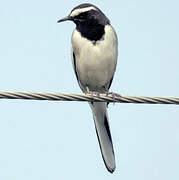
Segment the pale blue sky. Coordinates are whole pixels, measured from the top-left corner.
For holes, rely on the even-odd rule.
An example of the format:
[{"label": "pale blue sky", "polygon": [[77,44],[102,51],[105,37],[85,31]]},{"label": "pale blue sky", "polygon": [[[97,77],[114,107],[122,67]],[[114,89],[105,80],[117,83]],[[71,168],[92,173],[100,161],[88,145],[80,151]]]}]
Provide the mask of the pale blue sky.
[{"label": "pale blue sky", "polygon": [[[13,100],[0,100],[0,180],[50,180],[87,179],[120,180],[179,180],[179,107],[175,105],[151,105],[121,104],[109,105],[109,111],[110,123],[116,157],[116,170],[114,174],[108,173],[103,163],[95,131],[91,111],[87,103],[77,102],[60,102]],[[0,0],[0,7],[0,91],[25,91],[46,92],[81,93],[71,65],[70,44],[71,34],[75,26],[72,22],[57,25],[56,21],[60,18],[68,15],[72,8],[85,1],[35,0],[28,1],[20,0]],[[178,9],[179,4],[177,0],[166,1],[162,0],[156,0],[144,1],[140,0],[110,1],[93,1],[88,2],[94,3],[108,16],[118,35],[119,43],[119,53],[118,64],[111,91],[117,92],[123,95],[164,96],[179,96],[179,33]]]}]

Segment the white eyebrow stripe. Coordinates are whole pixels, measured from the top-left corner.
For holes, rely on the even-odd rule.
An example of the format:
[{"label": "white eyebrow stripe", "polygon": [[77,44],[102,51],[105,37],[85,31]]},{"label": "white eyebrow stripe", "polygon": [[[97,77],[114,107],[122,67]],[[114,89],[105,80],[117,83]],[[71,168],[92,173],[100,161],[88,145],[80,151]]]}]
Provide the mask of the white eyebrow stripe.
[{"label": "white eyebrow stripe", "polygon": [[81,13],[86,12],[92,10],[97,10],[95,7],[91,6],[92,7],[88,7],[79,9],[75,9],[75,10],[71,12],[70,16],[73,17],[74,17],[80,14]]}]

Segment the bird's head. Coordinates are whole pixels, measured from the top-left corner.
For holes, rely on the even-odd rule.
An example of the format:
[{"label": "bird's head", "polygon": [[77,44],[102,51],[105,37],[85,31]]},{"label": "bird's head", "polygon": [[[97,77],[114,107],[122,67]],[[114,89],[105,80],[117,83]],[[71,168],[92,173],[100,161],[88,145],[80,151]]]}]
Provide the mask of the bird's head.
[{"label": "bird's head", "polygon": [[77,27],[81,25],[84,26],[92,26],[101,25],[105,26],[105,25],[110,23],[109,19],[106,17],[100,9],[93,5],[88,3],[84,3],[86,4],[81,4],[75,7],[68,16],[57,21],[58,23],[69,20],[69,21],[73,21],[77,26]]}]

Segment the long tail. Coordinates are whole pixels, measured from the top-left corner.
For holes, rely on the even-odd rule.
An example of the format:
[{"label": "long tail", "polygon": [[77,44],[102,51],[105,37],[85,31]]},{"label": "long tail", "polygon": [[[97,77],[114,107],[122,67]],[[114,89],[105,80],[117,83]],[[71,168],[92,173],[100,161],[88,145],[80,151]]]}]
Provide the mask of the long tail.
[{"label": "long tail", "polygon": [[109,124],[108,122],[107,105],[105,102],[94,102],[89,104],[92,110],[93,114],[96,131],[98,138],[99,143],[103,159],[107,169],[108,169],[109,172],[113,173],[116,167],[115,162],[115,157],[114,153],[112,140],[110,130]]}]

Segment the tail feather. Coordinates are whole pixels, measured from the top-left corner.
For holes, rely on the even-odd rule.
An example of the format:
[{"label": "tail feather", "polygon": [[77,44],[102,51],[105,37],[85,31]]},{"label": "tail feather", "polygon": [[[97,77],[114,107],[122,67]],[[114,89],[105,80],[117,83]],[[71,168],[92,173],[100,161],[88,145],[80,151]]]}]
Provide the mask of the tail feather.
[{"label": "tail feather", "polygon": [[108,169],[109,172],[113,173],[116,167],[115,162],[115,157],[113,147],[112,139],[110,131],[110,129],[108,121],[107,109],[106,108],[107,104],[102,102],[92,102],[94,103],[90,103],[91,108],[93,112],[94,121],[97,135],[101,151],[102,156],[107,169]]}]

